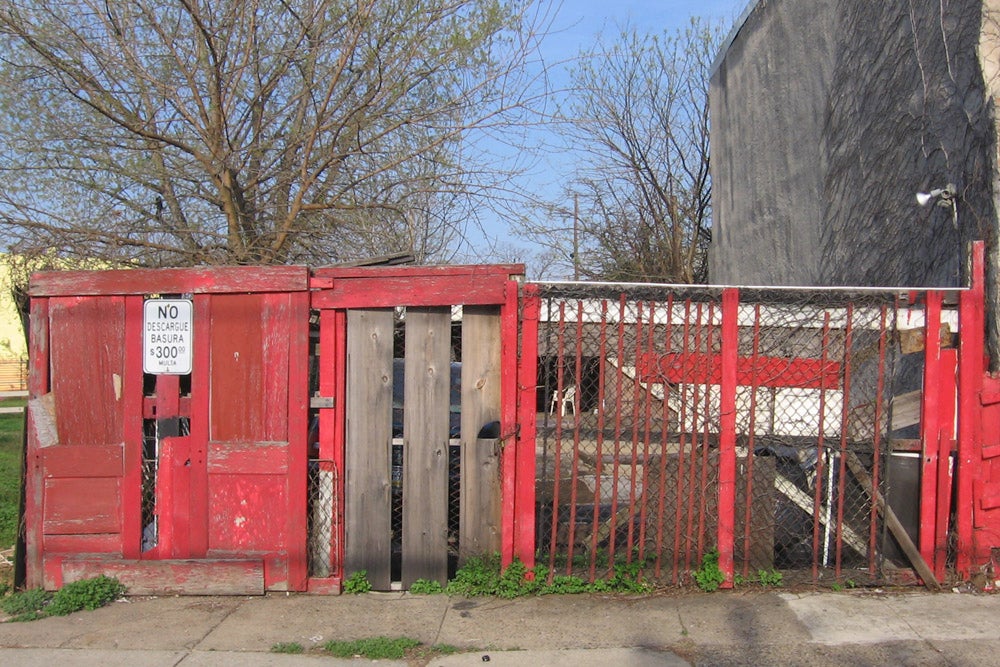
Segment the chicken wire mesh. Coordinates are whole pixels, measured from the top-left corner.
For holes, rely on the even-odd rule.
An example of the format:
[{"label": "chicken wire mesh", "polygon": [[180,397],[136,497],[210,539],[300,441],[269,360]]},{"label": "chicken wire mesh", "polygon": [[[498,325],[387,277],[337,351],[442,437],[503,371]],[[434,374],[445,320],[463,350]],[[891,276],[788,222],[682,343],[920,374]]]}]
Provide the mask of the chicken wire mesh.
[{"label": "chicken wire mesh", "polygon": [[[626,287],[542,284],[540,288],[537,466],[537,536],[540,556],[554,571],[601,577],[616,563],[639,563],[647,576],[682,585],[716,543],[720,509],[718,505],[722,290],[703,287]],[[745,577],[773,569],[801,573],[812,580],[854,569],[877,575],[886,537],[874,498],[885,493],[889,400],[893,384],[919,373],[919,363],[901,364],[897,330],[900,308],[896,294],[868,291],[741,290],[737,315],[736,484],[733,508],[735,572]]]},{"label": "chicken wire mesh", "polygon": [[338,515],[337,508],[337,474],[335,465],[331,460],[310,459],[308,464],[307,503],[308,514],[307,521],[307,552],[308,572],[310,577],[328,577],[333,575],[336,550],[336,539],[338,532],[335,522]]}]

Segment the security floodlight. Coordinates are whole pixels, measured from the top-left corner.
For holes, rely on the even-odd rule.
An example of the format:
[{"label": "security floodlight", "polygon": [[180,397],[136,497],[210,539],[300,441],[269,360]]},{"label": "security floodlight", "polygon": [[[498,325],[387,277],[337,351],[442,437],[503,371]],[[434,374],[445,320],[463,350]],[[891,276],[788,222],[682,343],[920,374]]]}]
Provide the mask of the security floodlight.
[{"label": "security floodlight", "polygon": [[925,206],[935,200],[942,206],[950,206],[954,199],[956,189],[953,184],[949,184],[943,188],[934,189],[928,192],[917,192],[916,197],[917,203],[921,206]]},{"label": "security floodlight", "polygon": [[953,218],[953,223],[956,229],[958,224],[957,207],[957,202],[955,198],[957,190],[954,184],[949,183],[943,188],[932,189],[928,192],[917,192],[916,199],[919,206],[926,206],[935,201],[939,206],[952,208]]}]

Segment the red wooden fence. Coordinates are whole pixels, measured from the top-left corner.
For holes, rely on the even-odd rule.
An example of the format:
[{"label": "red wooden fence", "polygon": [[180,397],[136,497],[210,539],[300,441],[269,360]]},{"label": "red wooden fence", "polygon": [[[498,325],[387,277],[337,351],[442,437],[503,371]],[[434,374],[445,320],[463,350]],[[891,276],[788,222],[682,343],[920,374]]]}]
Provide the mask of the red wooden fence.
[{"label": "red wooden fence", "polygon": [[[395,509],[395,473],[416,498],[418,452],[449,454],[433,473],[449,488],[448,507],[433,512],[448,519],[448,568],[470,548],[497,548],[505,565],[516,559],[595,579],[610,573],[617,562],[638,564],[647,577],[682,585],[709,550],[717,550],[726,585],[774,566],[818,581],[865,575],[878,580],[908,572],[928,583],[995,570],[1000,533],[1000,383],[984,366],[983,248],[973,251],[970,288],[960,290],[840,291],[522,283],[520,266],[309,269],[303,267],[190,269],[45,273],[33,278],[26,493],[26,584],[50,587],[101,572],[116,574],[135,592],[334,591],[384,537],[366,538],[356,510],[371,491]],[[476,322],[453,348],[483,375],[462,379],[462,436],[440,447],[432,430],[359,427],[352,417],[353,363],[350,325],[355,313],[378,313],[378,364],[391,369],[403,328],[430,351],[436,323],[449,320],[457,332],[464,308]],[[164,296],[192,302],[192,372],[182,375],[143,372],[143,303]],[[918,512],[909,526],[892,469],[908,456],[919,455]],[[425,559],[412,539],[403,550],[404,582]],[[397,547],[376,554],[389,585]],[[472,421],[497,421],[494,435],[473,434]],[[406,366],[440,372],[431,356],[413,361]],[[405,522],[424,520],[409,509],[400,533],[414,535]],[[461,520],[451,525],[460,480]],[[358,488],[358,465],[375,465]],[[388,395],[375,377],[370,396]],[[438,575],[445,555],[430,552]]]}]

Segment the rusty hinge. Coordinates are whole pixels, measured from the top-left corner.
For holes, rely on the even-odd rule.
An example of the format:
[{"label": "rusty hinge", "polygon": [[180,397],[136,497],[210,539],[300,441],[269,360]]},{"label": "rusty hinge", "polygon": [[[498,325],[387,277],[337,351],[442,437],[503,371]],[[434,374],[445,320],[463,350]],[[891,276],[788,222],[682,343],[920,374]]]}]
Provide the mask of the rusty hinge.
[{"label": "rusty hinge", "polygon": [[501,443],[505,443],[507,440],[516,439],[520,434],[520,424],[515,424],[512,430],[505,433],[501,433],[499,440]]},{"label": "rusty hinge", "polygon": [[330,397],[315,396],[310,397],[309,408],[335,408],[335,397]]}]

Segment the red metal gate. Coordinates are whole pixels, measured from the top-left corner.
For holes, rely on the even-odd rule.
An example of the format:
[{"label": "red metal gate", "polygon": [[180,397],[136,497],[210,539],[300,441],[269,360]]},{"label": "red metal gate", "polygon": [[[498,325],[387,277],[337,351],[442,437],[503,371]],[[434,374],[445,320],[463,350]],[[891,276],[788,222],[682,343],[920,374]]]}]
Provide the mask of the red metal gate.
[{"label": "red metal gate", "polygon": [[[31,358],[26,489],[26,568],[28,586],[59,587],[63,582],[102,572],[118,576],[134,592],[239,593],[304,589],[306,581],[305,559],[306,373],[308,322],[308,273],[304,267],[46,273],[35,276],[31,284]],[[185,375],[143,375],[143,302],[152,295],[190,298],[193,308],[192,371]]]},{"label": "red metal gate", "polygon": [[[958,290],[781,289],[551,283],[532,285],[524,303],[523,359],[540,360],[538,401],[522,408],[522,427],[538,413],[538,548],[549,571],[595,578],[611,574],[618,563],[639,565],[646,577],[676,584],[688,581],[706,553],[716,549],[727,584],[775,568],[812,581],[916,578],[935,588],[944,579],[995,567],[992,550],[1000,546],[1000,452],[994,432],[1000,431],[1000,382],[983,374],[983,247],[974,246],[970,288]],[[913,484],[903,476],[910,460],[918,462]]]}]

